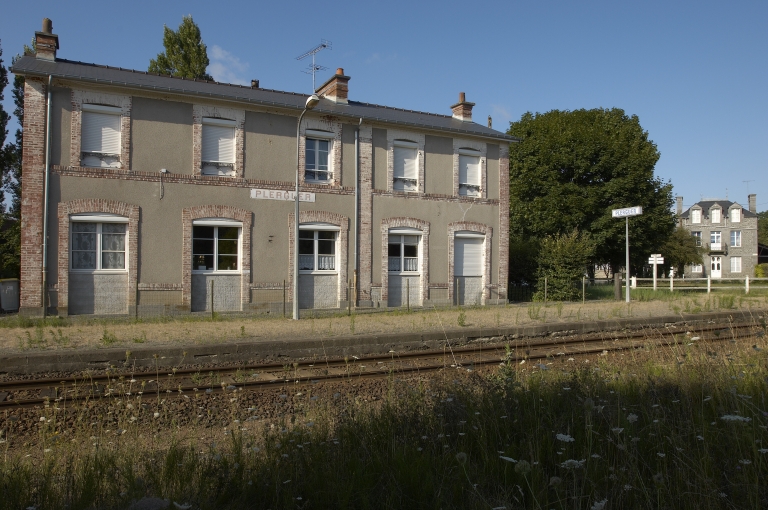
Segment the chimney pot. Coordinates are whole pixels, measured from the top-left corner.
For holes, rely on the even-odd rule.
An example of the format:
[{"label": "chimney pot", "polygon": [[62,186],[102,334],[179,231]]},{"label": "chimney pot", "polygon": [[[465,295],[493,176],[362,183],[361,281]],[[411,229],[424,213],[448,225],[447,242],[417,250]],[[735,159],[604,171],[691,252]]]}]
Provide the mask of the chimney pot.
[{"label": "chimney pot", "polygon": [[475,103],[469,102],[466,101],[466,97],[464,92],[459,92],[459,102],[451,106],[453,113],[452,117],[455,119],[460,120],[464,122],[472,122],[472,109]]},{"label": "chimney pot", "polygon": [[56,57],[56,53],[59,48],[58,36],[52,33],[52,21],[48,18],[44,18],[42,22],[42,31],[35,32],[35,54],[38,59],[44,60],[55,61]]},{"label": "chimney pot", "polygon": [[459,102],[461,103],[466,101],[465,96],[465,92],[460,92],[459,95]]},{"label": "chimney pot", "polygon": [[253,79],[251,81],[251,88],[259,88],[260,82],[259,80]]},{"label": "chimney pot", "polygon": [[492,128],[492,118],[489,114],[488,119],[488,123],[487,127],[490,128]]},{"label": "chimney pot", "polygon": [[756,202],[756,194],[749,194],[748,197],[748,207],[749,211],[753,213],[757,213]]},{"label": "chimney pot", "polygon": [[52,20],[48,18],[43,18],[42,23],[42,32],[49,34],[53,33],[52,32]]},{"label": "chimney pot", "polygon": [[338,104],[348,104],[348,83],[351,77],[344,75],[344,68],[337,68],[335,75],[330,78],[324,83],[316,89],[316,94],[332,101]]},{"label": "chimney pot", "polygon": [[337,68],[336,73],[337,76],[343,76],[344,74],[344,69],[342,68]]}]

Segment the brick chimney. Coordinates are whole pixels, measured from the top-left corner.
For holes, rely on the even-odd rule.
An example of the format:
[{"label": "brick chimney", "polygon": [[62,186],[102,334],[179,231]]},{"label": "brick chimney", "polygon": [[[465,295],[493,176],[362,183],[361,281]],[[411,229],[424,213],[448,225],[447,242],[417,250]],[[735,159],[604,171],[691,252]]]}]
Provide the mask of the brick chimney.
[{"label": "brick chimney", "polygon": [[683,211],[683,197],[681,196],[676,196],[676,206],[677,214],[678,216],[682,215]]},{"label": "brick chimney", "polygon": [[453,118],[465,122],[472,122],[472,109],[475,103],[469,102],[466,101],[464,92],[459,92],[459,102],[451,106],[453,113]]},{"label": "brick chimney", "polygon": [[35,45],[36,57],[40,59],[54,61],[56,58],[56,53],[59,48],[58,36],[52,33],[52,21],[48,18],[44,18],[42,22],[42,30],[38,32],[35,32]]},{"label": "brick chimney", "polygon": [[753,213],[757,213],[756,208],[756,194],[749,194],[748,197],[748,207],[749,211]]},{"label": "brick chimney", "polygon": [[335,75],[328,80],[317,89],[316,92],[319,96],[324,97],[338,104],[348,104],[348,83],[351,77],[344,75],[344,68],[338,68]]}]

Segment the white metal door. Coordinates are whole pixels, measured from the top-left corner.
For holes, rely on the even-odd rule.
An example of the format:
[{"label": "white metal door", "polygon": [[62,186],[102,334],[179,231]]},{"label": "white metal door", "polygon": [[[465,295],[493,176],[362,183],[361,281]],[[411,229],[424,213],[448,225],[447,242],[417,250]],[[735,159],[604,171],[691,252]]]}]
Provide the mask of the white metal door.
[{"label": "white metal door", "polygon": [[721,278],[722,272],[721,263],[722,265],[722,257],[718,256],[712,256],[711,259],[711,274],[710,274],[712,278]]},{"label": "white metal door", "polygon": [[481,305],[482,295],[483,257],[483,239],[475,237],[469,238],[462,238],[456,237],[454,247],[454,267],[456,279],[455,283],[456,305]]}]

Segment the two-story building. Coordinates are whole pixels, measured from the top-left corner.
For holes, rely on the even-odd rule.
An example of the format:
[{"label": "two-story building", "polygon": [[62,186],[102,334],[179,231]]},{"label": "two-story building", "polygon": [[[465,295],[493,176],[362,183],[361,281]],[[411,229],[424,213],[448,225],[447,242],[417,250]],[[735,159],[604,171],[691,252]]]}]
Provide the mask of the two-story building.
[{"label": "two-story building", "polygon": [[677,196],[677,214],[681,226],[689,231],[695,238],[698,246],[704,249],[704,264],[686,266],[685,277],[702,278],[708,276],[712,278],[740,278],[753,275],[758,259],[756,195],[751,193],[748,197],[748,208],[744,209],[740,204],[727,200],[703,200],[696,203],[684,212],[682,198]]},{"label": "two-story building", "polygon": [[[89,314],[138,313],[144,306],[185,311],[247,311],[261,307],[265,290],[278,294],[298,277],[301,308],[337,308],[352,300],[356,306],[395,306],[485,302],[506,297],[508,262],[508,147],[513,137],[472,121],[472,106],[462,92],[450,115],[438,115],[349,100],[349,78],[341,69],[317,90],[320,102],[306,113],[307,95],[264,89],[254,80],[251,87],[166,76],[58,58],[59,40],[46,19],[36,35],[36,53],[15,61],[12,72],[25,77],[22,211],[21,311],[27,313]],[[293,275],[295,179],[300,180],[299,275]]]}]

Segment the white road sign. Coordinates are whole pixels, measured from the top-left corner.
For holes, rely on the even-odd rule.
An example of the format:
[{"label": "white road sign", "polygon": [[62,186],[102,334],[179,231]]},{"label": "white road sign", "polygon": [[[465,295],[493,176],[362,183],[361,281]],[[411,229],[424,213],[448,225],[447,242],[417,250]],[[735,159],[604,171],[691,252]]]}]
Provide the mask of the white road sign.
[{"label": "white road sign", "polygon": [[[272,190],[266,189],[251,189],[250,196],[253,199],[264,199],[288,201],[294,201],[296,196],[295,191]],[[299,202],[315,202],[315,193],[305,192],[299,192]]]},{"label": "white road sign", "polygon": [[664,264],[664,258],[659,255],[652,255],[648,260],[649,265],[650,264]]},{"label": "white road sign", "polygon": [[642,206],[636,206],[632,207],[619,209],[612,209],[612,217],[617,218],[621,218],[642,215]]}]

